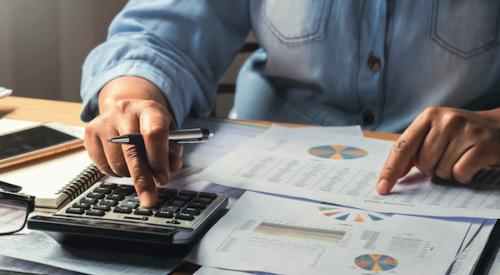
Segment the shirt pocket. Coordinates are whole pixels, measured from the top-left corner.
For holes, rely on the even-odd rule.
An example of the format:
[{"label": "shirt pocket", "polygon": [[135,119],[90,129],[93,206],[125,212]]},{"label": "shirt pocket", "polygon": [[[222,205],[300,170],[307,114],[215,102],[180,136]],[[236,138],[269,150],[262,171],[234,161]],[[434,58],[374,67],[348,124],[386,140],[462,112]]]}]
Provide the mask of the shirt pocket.
[{"label": "shirt pocket", "polygon": [[266,25],[278,40],[285,44],[292,45],[298,45],[306,42],[324,39],[326,35],[326,26],[333,2],[333,0],[316,0],[312,1],[298,0],[269,0],[263,2],[261,10],[261,15]]},{"label": "shirt pocket", "polygon": [[470,58],[487,51],[497,46],[498,26],[500,1],[496,0],[434,0],[432,10],[432,19],[430,36],[433,41],[452,53],[464,58]]}]

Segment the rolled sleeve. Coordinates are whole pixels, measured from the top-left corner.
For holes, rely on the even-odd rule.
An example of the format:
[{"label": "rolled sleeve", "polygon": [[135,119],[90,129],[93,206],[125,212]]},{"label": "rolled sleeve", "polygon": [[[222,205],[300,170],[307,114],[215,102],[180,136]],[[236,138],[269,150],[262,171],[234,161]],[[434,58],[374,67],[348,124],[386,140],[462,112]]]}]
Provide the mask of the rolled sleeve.
[{"label": "rolled sleeve", "polygon": [[162,91],[172,108],[177,124],[181,125],[184,118],[192,111],[201,115],[210,113],[215,92],[217,85],[242,44],[250,28],[246,1],[168,1],[130,1],[124,9],[113,21],[110,27],[107,41],[99,46],[91,52],[84,63],[81,86],[81,94],[83,102],[82,120],[88,121],[98,115],[98,93],[107,82],[122,76],[137,76],[150,81]]}]

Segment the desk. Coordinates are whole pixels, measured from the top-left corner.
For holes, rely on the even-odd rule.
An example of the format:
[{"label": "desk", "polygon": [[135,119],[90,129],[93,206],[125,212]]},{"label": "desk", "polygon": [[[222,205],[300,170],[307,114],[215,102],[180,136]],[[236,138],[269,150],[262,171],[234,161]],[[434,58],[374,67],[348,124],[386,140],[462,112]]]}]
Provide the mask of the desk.
[{"label": "desk", "polygon": [[[67,102],[50,100],[16,97],[11,96],[0,100],[0,117],[23,120],[27,120],[41,122],[55,121],[71,125],[79,126],[83,126],[86,124],[80,120],[80,112],[82,107],[80,103]],[[368,131],[364,131],[364,135],[367,137],[389,140],[396,140],[399,135],[392,133],[387,133]],[[273,122],[253,121],[248,121],[248,123],[265,125],[269,125]],[[280,125],[296,127],[298,125],[280,123]]]},{"label": "desk", "polygon": [[[56,121],[75,126],[83,126],[86,124],[79,119],[81,108],[81,103],[76,103],[28,98],[16,97],[11,96],[0,100],[0,118],[6,118],[41,122]],[[382,133],[378,132],[364,131],[364,135],[368,137],[389,140],[396,140],[399,135],[391,133]],[[174,272],[174,274],[193,274],[198,268],[198,266],[192,264],[186,263]],[[244,121],[244,123],[248,123],[266,125],[270,125],[272,122],[256,121]],[[285,124],[281,125],[296,127],[300,125]]]}]

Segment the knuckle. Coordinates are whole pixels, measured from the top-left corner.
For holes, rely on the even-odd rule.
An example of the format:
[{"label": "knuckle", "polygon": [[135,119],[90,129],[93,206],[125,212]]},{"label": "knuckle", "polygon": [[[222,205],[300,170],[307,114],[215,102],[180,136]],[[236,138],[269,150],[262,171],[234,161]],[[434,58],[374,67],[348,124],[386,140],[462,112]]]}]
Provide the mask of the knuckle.
[{"label": "knuckle", "polygon": [[126,113],[129,108],[130,108],[131,102],[130,100],[122,99],[118,100],[117,100],[114,105],[114,109],[120,112],[125,113]]},{"label": "knuckle", "polygon": [[450,112],[452,113],[448,113],[443,119],[445,124],[450,127],[452,128],[456,128],[461,126],[465,124],[467,120],[466,117],[461,114],[454,112]]},{"label": "knuckle", "polygon": [[146,139],[148,139],[160,137],[165,137],[167,134],[167,129],[165,126],[159,125],[153,125],[144,130],[144,132],[142,133]]},{"label": "knuckle", "polygon": [[407,155],[410,153],[410,149],[411,150],[409,141],[405,139],[400,139],[394,144],[393,148],[393,152],[397,154],[398,155]]},{"label": "knuckle", "polygon": [[151,109],[149,108],[156,109],[161,109],[160,107],[161,105],[157,102],[153,100],[144,100],[143,103],[143,108],[146,109]]},{"label": "knuckle", "polygon": [[431,119],[439,116],[441,112],[441,109],[439,107],[431,106],[432,107],[427,107],[422,114],[423,114],[423,117],[426,118]]},{"label": "knuckle", "polygon": [[139,159],[140,155],[139,150],[134,146],[126,146],[124,150],[125,156],[126,158],[131,159]]}]

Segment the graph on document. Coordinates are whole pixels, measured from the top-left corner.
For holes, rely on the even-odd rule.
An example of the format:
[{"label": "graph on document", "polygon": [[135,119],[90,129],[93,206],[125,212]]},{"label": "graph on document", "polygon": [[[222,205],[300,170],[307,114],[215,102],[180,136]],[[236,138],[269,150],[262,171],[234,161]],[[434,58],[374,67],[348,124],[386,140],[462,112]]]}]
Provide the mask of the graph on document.
[{"label": "graph on document", "polygon": [[312,147],[308,150],[309,154],[318,157],[326,159],[343,160],[356,159],[364,157],[368,155],[367,151],[353,146],[339,145],[323,145],[321,146]]},{"label": "graph on document", "polygon": [[378,254],[365,254],[357,257],[354,260],[355,265],[360,268],[368,271],[377,272],[387,271],[393,269],[398,266],[398,261],[394,258],[390,256]]},{"label": "graph on document", "polygon": [[319,210],[324,216],[335,219],[341,221],[361,222],[374,221],[374,222],[383,220],[385,218],[383,215],[374,213],[358,211],[356,214],[356,212],[338,208],[326,206],[319,206]]},{"label": "graph on document", "polygon": [[284,236],[305,239],[319,240],[331,242],[337,244],[341,242],[346,234],[345,231],[329,229],[300,226],[285,224],[269,222],[264,221],[259,224],[254,230],[256,232],[268,235],[277,236]]}]

